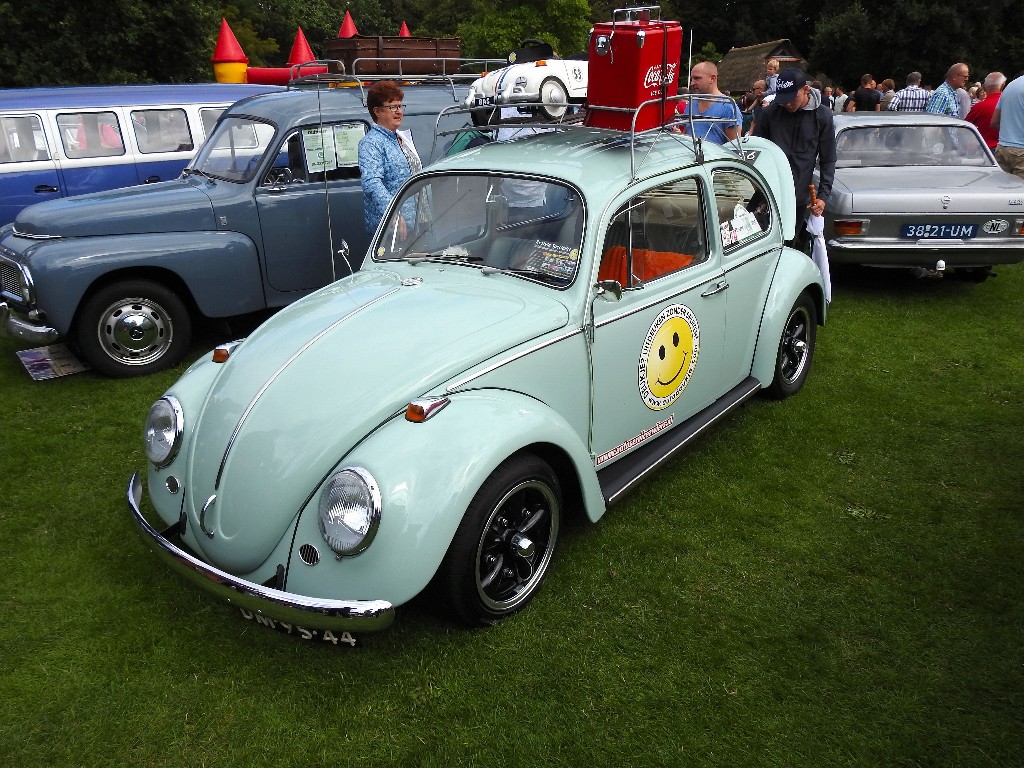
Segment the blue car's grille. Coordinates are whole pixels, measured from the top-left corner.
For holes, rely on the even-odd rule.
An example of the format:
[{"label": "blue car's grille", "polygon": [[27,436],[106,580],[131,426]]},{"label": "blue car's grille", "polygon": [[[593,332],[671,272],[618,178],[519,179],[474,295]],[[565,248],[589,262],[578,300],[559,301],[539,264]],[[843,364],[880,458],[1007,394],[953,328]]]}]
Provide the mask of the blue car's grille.
[{"label": "blue car's grille", "polygon": [[17,297],[21,297],[21,292],[20,271],[14,266],[7,263],[0,262],[0,289],[3,293],[12,295]]}]

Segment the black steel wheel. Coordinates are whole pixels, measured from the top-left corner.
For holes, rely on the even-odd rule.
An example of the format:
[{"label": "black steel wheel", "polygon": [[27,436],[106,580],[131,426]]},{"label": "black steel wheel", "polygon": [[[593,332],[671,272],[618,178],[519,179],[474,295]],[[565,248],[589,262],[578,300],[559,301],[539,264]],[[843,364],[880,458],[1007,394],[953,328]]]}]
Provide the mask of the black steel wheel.
[{"label": "black steel wheel", "polygon": [[178,364],[187,351],[191,336],[191,318],[185,304],[174,292],[160,284],[146,280],[128,280],[102,288],[91,295],[84,304],[76,321],[75,335],[80,352],[97,371],[113,378],[123,378],[150,374]]},{"label": "black steel wheel", "polygon": [[804,292],[800,295],[790,311],[782,333],[776,359],[774,380],[767,389],[767,394],[774,399],[783,399],[797,393],[802,387],[808,374],[813,357],[816,337],[817,315],[815,304],[808,293]]},{"label": "black steel wheel", "polygon": [[560,485],[551,468],[536,456],[523,454],[511,458],[498,467],[476,494],[461,523],[441,567],[441,582],[447,604],[459,620],[471,626],[486,626],[520,610],[535,596],[547,574],[554,552],[559,531],[562,503]]}]

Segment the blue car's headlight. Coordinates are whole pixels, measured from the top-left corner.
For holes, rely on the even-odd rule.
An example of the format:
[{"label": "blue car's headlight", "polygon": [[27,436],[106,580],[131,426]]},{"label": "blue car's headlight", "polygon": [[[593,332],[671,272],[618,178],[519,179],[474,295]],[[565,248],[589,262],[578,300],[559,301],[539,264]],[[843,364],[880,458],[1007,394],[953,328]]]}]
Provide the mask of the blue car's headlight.
[{"label": "blue car's headlight", "polygon": [[174,396],[165,396],[153,404],[148,413],[143,435],[145,455],[159,469],[169,465],[175,458],[181,445],[184,427],[183,408]]},{"label": "blue car's headlight", "polygon": [[320,531],[326,543],[338,556],[352,556],[361,553],[371,544],[379,525],[381,513],[381,496],[374,478],[364,469],[357,467],[348,467],[339,471],[329,479],[320,495],[318,520]]}]

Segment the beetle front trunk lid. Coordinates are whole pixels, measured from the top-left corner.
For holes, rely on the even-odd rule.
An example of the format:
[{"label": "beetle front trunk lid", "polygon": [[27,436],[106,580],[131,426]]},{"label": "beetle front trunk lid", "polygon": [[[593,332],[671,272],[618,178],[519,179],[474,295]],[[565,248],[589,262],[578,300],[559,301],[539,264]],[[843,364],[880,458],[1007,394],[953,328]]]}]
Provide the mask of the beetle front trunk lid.
[{"label": "beetle front trunk lid", "polygon": [[409,401],[505,349],[564,326],[569,318],[564,305],[537,292],[504,290],[499,283],[465,267],[460,272],[423,271],[429,277],[415,287],[403,285],[395,273],[379,271],[359,272],[282,311],[239,346],[216,382],[194,427],[189,486],[191,512],[196,516],[212,495],[217,495],[204,524],[213,537],[199,536],[204,553],[218,566],[237,573],[249,572],[260,565],[334,466],[365,436],[404,408]]}]

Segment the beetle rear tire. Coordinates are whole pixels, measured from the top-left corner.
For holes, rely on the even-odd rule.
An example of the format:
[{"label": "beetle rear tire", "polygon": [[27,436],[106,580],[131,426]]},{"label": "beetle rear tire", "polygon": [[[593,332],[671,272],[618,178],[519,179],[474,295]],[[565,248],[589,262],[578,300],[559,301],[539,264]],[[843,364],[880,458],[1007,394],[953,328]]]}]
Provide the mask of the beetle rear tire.
[{"label": "beetle rear tire", "polygon": [[146,375],[171,367],[181,361],[188,349],[191,337],[191,318],[183,301],[172,291],[160,284],[146,280],[128,280],[101,288],[87,299],[76,322],[76,337],[79,350],[95,370],[115,379]]},{"label": "beetle rear tire", "polygon": [[562,495],[557,477],[545,462],[530,454],[522,454],[509,459],[496,469],[473,498],[441,566],[441,585],[446,603],[459,620],[470,626],[487,626],[522,609],[538,592],[551,564],[560,526]]},{"label": "beetle rear tire", "polygon": [[540,100],[542,104],[540,110],[543,116],[550,120],[560,120],[566,112],[568,104],[568,94],[565,87],[558,79],[549,77],[542,82],[540,88]]},{"label": "beetle rear tire", "polygon": [[795,394],[802,388],[808,374],[813,357],[816,338],[817,320],[816,306],[808,293],[804,292],[798,298],[789,313],[782,334],[777,354],[773,381],[766,391],[769,397],[780,400]]}]

